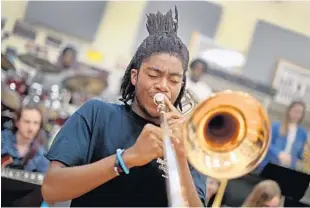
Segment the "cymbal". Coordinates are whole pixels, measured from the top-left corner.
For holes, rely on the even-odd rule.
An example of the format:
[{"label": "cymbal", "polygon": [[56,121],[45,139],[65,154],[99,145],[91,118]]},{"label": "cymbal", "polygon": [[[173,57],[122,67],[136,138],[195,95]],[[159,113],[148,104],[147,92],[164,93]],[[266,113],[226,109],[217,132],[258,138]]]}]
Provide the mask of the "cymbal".
[{"label": "cymbal", "polygon": [[1,53],[1,68],[6,71],[11,70],[15,70],[15,66],[11,63],[7,57],[8,56],[6,56]]},{"label": "cymbal", "polygon": [[7,86],[3,85],[1,87],[1,100],[2,104],[9,108],[13,110],[18,110],[21,106],[21,98],[19,94],[17,92],[10,89]]},{"label": "cymbal", "polygon": [[21,60],[20,61],[29,66],[32,67],[37,70],[43,72],[53,73],[57,73],[62,72],[62,68],[56,65],[51,63],[47,60],[39,58],[31,54],[24,54],[17,57]]},{"label": "cymbal", "polygon": [[102,91],[106,88],[107,84],[107,82],[105,78],[101,76],[100,75],[99,73],[96,73],[92,74],[81,74],[73,75],[72,77],[66,78],[63,82],[63,87],[64,87],[71,91],[76,92],[81,92],[88,93],[94,95],[100,95]]}]

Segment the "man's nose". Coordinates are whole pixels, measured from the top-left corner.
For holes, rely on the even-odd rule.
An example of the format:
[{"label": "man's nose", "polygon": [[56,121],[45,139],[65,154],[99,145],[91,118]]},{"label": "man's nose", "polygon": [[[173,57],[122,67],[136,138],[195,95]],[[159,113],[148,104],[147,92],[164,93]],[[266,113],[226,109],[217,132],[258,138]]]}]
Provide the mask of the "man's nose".
[{"label": "man's nose", "polygon": [[156,85],[156,88],[161,91],[163,92],[167,92],[168,90],[168,80],[164,78],[160,80],[159,80]]}]

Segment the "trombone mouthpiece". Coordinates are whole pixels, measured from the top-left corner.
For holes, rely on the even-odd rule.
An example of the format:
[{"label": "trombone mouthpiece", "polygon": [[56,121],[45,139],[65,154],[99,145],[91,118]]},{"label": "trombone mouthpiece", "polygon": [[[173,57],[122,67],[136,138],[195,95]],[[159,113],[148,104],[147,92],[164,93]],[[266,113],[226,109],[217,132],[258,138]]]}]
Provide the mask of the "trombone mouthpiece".
[{"label": "trombone mouthpiece", "polygon": [[153,98],[156,105],[163,104],[164,103],[164,99],[165,95],[161,93],[156,93],[158,94],[155,94],[154,98]]}]

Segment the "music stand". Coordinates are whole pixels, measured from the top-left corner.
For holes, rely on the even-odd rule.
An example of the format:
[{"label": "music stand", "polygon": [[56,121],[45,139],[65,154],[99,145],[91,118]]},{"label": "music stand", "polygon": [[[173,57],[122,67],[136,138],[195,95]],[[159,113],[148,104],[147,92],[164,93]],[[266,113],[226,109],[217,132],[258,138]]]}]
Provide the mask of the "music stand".
[{"label": "music stand", "polygon": [[[255,175],[250,173],[239,178],[229,180],[223,197],[222,204],[229,207],[241,207],[244,202],[255,186],[257,184],[263,180],[263,179]],[[236,191],[237,189],[238,193],[236,195]]]},{"label": "music stand", "polygon": [[310,180],[310,176],[308,174],[304,173],[288,168],[269,163],[264,169],[261,174],[262,177],[266,179],[270,179],[276,181],[279,185],[281,188],[282,193],[286,198],[291,199],[295,201],[300,201],[300,200],[304,195],[309,185]]},{"label": "music stand", "polygon": [[41,203],[43,202],[43,198],[41,192],[41,186],[39,185],[34,184],[15,180],[6,178],[5,177],[1,177],[1,196],[2,206],[9,207],[9,206],[28,207],[40,207]]}]

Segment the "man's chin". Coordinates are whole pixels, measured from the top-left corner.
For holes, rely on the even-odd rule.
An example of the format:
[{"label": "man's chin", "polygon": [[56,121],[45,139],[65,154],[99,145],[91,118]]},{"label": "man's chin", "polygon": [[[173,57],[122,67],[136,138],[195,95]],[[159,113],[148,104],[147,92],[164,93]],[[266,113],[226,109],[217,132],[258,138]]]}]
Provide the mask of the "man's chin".
[{"label": "man's chin", "polygon": [[153,118],[158,119],[160,116],[159,112],[156,110],[158,109],[154,110],[148,110],[148,114]]},{"label": "man's chin", "polygon": [[160,115],[158,111],[156,110],[158,109],[152,108],[147,108],[149,109],[145,109],[149,117],[153,119],[159,119]]}]

